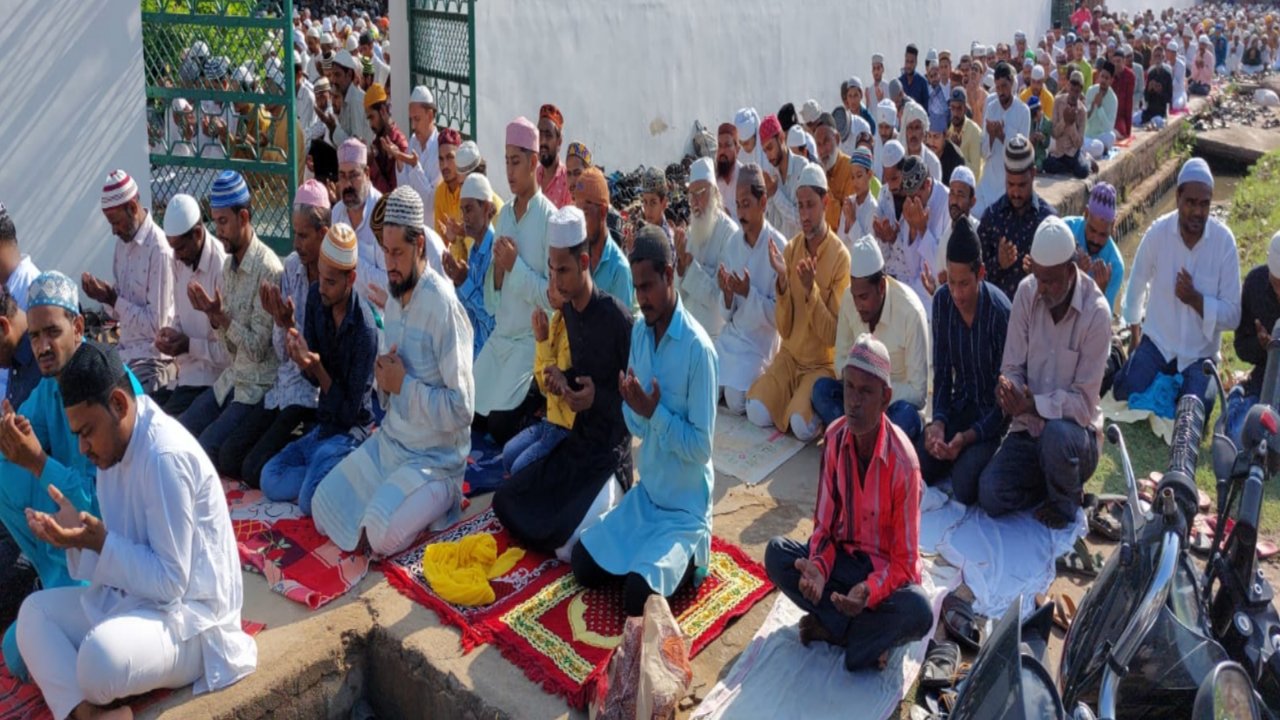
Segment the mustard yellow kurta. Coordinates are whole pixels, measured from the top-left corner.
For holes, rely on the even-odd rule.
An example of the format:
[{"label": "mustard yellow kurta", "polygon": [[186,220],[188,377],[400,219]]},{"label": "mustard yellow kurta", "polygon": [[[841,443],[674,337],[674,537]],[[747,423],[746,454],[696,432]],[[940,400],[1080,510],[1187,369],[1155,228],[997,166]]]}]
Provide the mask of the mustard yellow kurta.
[{"label": "mustard yellow kurta", "polygon": [[812,289],[806,293],[796,270],[799,261],[810,256],[802,233],[789,241],[784,253],[788,276],[787,291],[778,293],[776,303],[776,320],[782,346],[762,376],[755,381],[748,393],[748,398],[758,400],[766,406],[776,427],[783,432],[788,430],[791,415],[799,413],[807,421],[812,419],[811,393],[817,379],[833,377],[834,348],[840,304],[850,282],[848,251],[835,233],[829,228],[816,253],[816,273]]},{"label": "mustard yellow kurta", "polygon": [[553,311],[548,322],[548,337],[546,341],[536,342],[535,348],[534,377],[539,389],[546,398],[546,418],[548,422],[572,430],[576,414],[569,406],[565,398],[550,394],[545,386],[544,371],[547,367],[554,366],[565,372],[572,366],[572,359],[567,332],[563,317],[559,311]]},{"label": "mustard yellow kurta", "polygon": [[844,153],[837,150],[837,159],[831,170],[827,174],[829,190],[825,200],[825,218],[829,228],[839,228],[844,201],[853,193],[852,163],[850,157]]},{"label": "mustard yellow kurta", "polygon": [[450,219],[460,224],[462,220],[460,200],[461,182],[456,189],[450,189],[447,183],[442,181],[436,187],[434,195],[433,227],[442,237],[446,236],[445,227],[445,218]]}]

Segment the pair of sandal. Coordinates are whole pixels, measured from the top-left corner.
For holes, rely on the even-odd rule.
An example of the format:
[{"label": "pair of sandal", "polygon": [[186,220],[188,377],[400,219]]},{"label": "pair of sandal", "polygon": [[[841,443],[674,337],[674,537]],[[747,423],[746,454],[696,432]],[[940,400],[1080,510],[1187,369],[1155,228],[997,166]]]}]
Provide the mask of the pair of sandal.
[{"label": "pair of sandal", "polygon": [[1055,560],[1055,566],[1058,574],[1071,574],[1090,579],[1096,578],[1105,560],[1100,553],[1094,553],[1090,551],[1083,537],[1076,539],[1073,549]]},{"label": "pair of sandal", "polygon": [[[1200,513],[1194,519],[1189,534],[1188,549],[1193,553],[1203,557],[1208,555],[1212,548],[1214,540],[1218,530],[1218,517],[1214,515]],[[1280,549],[1275,542],[1267,539],[1259,539],[1256,543],[1256,552],[1259,560],[1267,560],[1280,553]],[[1227,518],[1223,532],[1228,539],[1234,528],[1235,522],[1232,518]],[[1225,541],[1221,544],[1225,547]]]},{"label": "pair of sandal", "polygon": [[1076,601],[1070,596],[1065,593],[1055,593],[1048,595],[1036,595],[1037,608],[1042,608],[1046,605],[1053,604],[1053,624],[1065,633],[1069,630],[1077,614],[1077,608]]}]

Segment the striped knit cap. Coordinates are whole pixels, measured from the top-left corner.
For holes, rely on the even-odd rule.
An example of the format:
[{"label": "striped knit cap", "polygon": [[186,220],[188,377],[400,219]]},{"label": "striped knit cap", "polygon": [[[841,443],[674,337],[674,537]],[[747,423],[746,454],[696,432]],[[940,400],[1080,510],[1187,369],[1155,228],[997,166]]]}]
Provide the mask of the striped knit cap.
[{"label": "striped knit cap", "polygon": [[123,170],[119,169],[112,171],[107,177],[102,189],[101,206],[103,210],[123,205],[138,196],[138,189],[134,180]]},{"label": "striped knit cap", "polygon": [[370,230],[377,236],[380,236],[385,223],[386,208],[388,195],[382,195],[375,203],[369,221]]},{"label": "striped knit cap", "polygon": [[873,375],[884,383],[886,387],[892,388],[891,378],[891,366],[890,357],[885,345],[869,333],[863,333],[856,339],[846,360],[844,367],[853,367]]},{"label": "striped knit cap", "polygon": [[250,200],[249,192],[242,176],[234,170],[224,170],[218,175],[213,184],[210,192],[209,201],[211,208],[227,208],[247,205]]},{"label": "striped knit cap", "polygon": [[1026,137],[1020,133],[1007,141],[1004,153],[1005,169],[1016,174],[1024,172],[1034,166],[1034,150]]},{"label": "striped knit cap", "polygon": [[407,227],[421,227],[424,222],[424,207],[420,196],[412,187],[405,185],[397,188],[387,196],[385,219],[385,225],[395,225]]},{"label": "striped knit cap", "polygon": [[1115,187],[1105,182],[1100,182],[1091,189],[1087,207],[1090,217],[1096,217],[1109,223],[1115,219],[1117,199]]},{"label": "striped knit cap", "polygon": [[355,270],[357,263],[357,237],[352,227],[345,223],[336,223],[329,229],[321,245],[321,259],[333,267],[340,270]]}]

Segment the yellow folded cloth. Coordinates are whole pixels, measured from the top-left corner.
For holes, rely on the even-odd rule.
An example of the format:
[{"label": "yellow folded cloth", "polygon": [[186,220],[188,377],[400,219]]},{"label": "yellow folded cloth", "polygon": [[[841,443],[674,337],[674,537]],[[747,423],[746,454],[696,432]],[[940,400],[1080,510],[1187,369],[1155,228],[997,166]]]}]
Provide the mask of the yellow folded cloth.
[{"label": "yellow folded cloth", "polygon": [[483,533],[466,537],[458,541],[432,544],[426,548],[422,564],[424,577],[435,593],[445,600],[458,605],[479,606],[493,603],[496,596],[488,581],[510,571],[526,555],[523,549],[513,547],[498,556],[496,542],[491,534]]}]

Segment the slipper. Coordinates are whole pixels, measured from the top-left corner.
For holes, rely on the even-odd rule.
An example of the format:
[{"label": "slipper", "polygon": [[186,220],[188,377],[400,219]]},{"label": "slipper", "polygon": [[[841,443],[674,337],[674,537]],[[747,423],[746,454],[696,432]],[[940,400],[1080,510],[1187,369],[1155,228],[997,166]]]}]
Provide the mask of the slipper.
[{"label": "slipper", "polygon": [[948,635],[963,647],[974,652],[978,651],[985,639],[976,618],[971,604],[952,593],[944,599],[941,610],[943,623]]},{"label": "slipper", "polygon": [[1276,555],[1280,550],[1276,543],[1270,540],[1259,540],[1256,545],[1256,549],[1259,559],[1266,560]]},{"label": "slipper", "polygon": [[[1060,626],[1065,632],[1069,630],[1077,614],[1077,606],[1075,600],[1067,594],[1063,593],[1058,598],[1057,606],[1060,610],[1061,620]],[[1056,616],[1055,620],[1056,624],[1058,620]]]},{"label": "slipper", "polygon": [[1121,540],[1123,532],[1121,518],[1123,511],[1124,501],[1100,500],[1087,513],[1088,528],[1092,532],[1103,538],[1112,542],[1117,542]]},{"label": "slipper", "polygon": [[1083,542],[1083,538],[1078,538],[1073,549],[1055,560],[1055,567],[1059,573],[1073,574],[1092,579],[1098,576],[1100,563],[1088,551],[1087,547]]},{"label": "slipper", "polygon": [[1053,615],[1053,624],[1065,633],[1070,629],[1070,622],[1066,616],[1063,603],[1055,596]]},{"label": "slipper", "polygon": [[1191,552],[1201,556],[1205,556],[1212,550],[1215,532],[1209,525],[1205,515],[1196,515],[1189,533],[1188,548]]},{"label": "slipper", "polygon": [[960,648],[955,642],[944,641],[939,643],[931,641],[923,666],[920,681],[921,688],[928,689],[940,689],[950,687],[954,684],[960,657]]},{"label": "slipper", "polygon": [[1197,489],[1198,497],[1198,508],[1200,512],[1204,513],[1208,512],[1211,506],[1211,498],[1206,492],[1200,489]]}]

